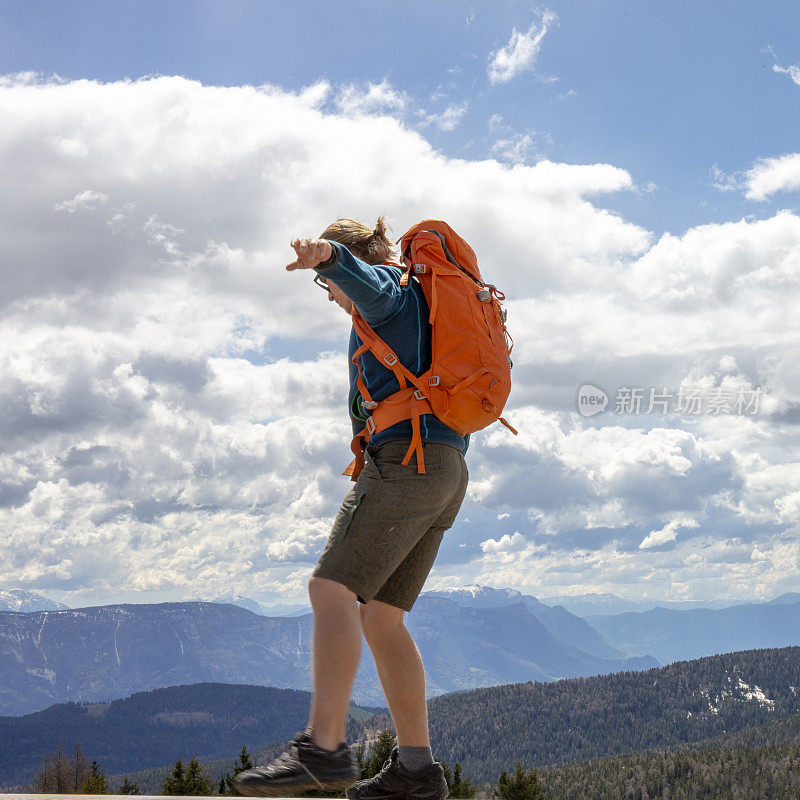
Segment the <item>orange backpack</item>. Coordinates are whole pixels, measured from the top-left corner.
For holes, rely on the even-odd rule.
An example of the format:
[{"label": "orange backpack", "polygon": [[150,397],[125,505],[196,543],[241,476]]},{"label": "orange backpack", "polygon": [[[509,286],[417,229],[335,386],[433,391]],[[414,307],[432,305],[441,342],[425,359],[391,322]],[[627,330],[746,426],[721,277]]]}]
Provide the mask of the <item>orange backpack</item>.
[{"label": "orange backpack", "polygon": [[[400,363],[394,352],[375,332],[354,307],[351,321],[362,343],[351,359],[358,369],[357,385],[362,397],[362,407],[373,410],[365,426],[352,440],[351,449],[356,457],[343,473],[355,481],[364,464],[363,450],[372,435],[406,419],[412,420],[412,441],[402,463],[407,465],[416,450],[418,473],[425,473],[419,418],[421,414],[431,413],[462,436],[482,429],[498,420],[516,435],[516,430],[500,415],[510,393],[511,348],[505,324],[507,313],[500,305],[505,296],[492,285],[483,282],[472,247],[443,221],[424,220],[408,230],[400,239],[404,269],[400,285],[407,286],[412,271],[419,281],[430,308],[429,321],[432,327],[432,365],[423,375],[416,377]],[[394,372],[400,387],[398,392],[379,402],[373,400],[362,380],[359,357],[367,350]]]}]

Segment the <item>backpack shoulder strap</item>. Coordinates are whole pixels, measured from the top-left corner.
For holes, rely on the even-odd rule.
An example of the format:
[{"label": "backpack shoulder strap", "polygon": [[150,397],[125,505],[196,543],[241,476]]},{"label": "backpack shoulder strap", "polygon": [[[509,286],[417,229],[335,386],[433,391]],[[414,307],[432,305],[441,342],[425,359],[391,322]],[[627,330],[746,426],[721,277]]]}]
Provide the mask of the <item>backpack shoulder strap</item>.
[{"label": "backpack shoulder strap", "polygon": [[[353,362],[358,369],[357,385],[362,395],[366,400],[365,406],[374,410],[365,427],[352,440],[351,449],[355,457],[343,474],[348,475],[355,481],[363,466],[364,462],[363,450],[373,433],[383,430],[405,419],[410,419],[412,427],[412,441],[401,464],[409,464],[412,453],[416,452],[418,471],[423,474],[425,470],[419,419],[421,414],[433,412],[424,390],[425,382],[411,373],[400,361],[392,349],[372,328],[354,307],[352,314],[353,326],[363,344],[353,354]],[[383,364],[393,372],[400,386],[400,390],[379,403],[372,400],[363,381],[359,356],[368,349]]]}]

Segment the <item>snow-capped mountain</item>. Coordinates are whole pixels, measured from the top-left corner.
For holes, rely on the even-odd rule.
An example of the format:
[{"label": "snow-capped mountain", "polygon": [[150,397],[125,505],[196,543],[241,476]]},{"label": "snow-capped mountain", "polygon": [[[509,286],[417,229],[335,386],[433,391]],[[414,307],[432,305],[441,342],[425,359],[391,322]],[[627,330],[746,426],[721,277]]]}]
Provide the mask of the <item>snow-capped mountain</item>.
[{"label": "snow-capped mountain", "polygon": [[444,597],[462,605],[468,604],[473,607],[493,607],[520,601],[523,596],[520,591],[509,588],[500,589],[483,585],[474,584],[460,587],[450,587],[440,590],[432,590],[423,593],[428,597]]},{"label": "snow-capped mountain", "polygon": [[5,610],[21,612],[32,612],[67,609],[70,607],[52,600],[36,592],[19,589],[10,589],[8,590],[0,590],[0,610]]}]

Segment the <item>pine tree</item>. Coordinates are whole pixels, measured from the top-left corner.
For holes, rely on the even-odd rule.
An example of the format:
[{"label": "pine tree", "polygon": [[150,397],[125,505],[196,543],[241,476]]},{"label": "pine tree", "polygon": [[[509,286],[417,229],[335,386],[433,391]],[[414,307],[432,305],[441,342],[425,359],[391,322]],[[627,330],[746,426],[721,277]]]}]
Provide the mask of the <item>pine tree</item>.
[{"label": "pine tree", "polygon": [[227,773],[221,777],[218,790],[218,795],[233,795],[233,778],[241,772],[253,768],[252,755],[248,750],[246,745],[243,745],[242,749],[239,755],[239,759],[234,768],[234,777]]},{"label": "pine tree", "polygon": [[254,765],[253,766],[251,755],[248,751],[246,745],[243,746],[239,756],[239,761],[235,768],[234,775],[236,775],[240,772],[245,770],[252,769]]},{"label": "pine tree", "polygon": [[380,772],[386,760],[390,758],[393,748],[397,745],[395,733],[388,728],[384,728],[378,735],[376,741],[372,744],[370,757],[367,762],[365,771],[364,778],[369,778],[373,777]]},{"label": "pine tree", "polygon": [[367,761],[365,759],[365,749],[363,744],[356,747],[352,748],[355,756],[357,765],[360,771],[361,780],[366,777],[365,773]]},{"label": "pine tree", "polygon": [[93,760],[90,767],[90,771],[81,789],[81,793],[86,794],[95,794],[104,795],[110,793],[109,786],[103,769],[99,767],[97,761]]},{"label": "pine tree", "polygon": [[467,776],[462,779],[461,772],[461,765],[456,761],[453,772],[453,779],[450,788],[450,797],[455,798],[462,798],[466,799],[475,797],[477,793],[477,787],[472,784]]},{"label": "pine tree", "polygon": [[467,799],[476,797],[478,788],[471,783],[468,777],[461,777],[462,768],[459,762],[455,763],[452,773],[445,761],[440,761],[449,790],[449,798],[463,798]]},{"label": "pine tree", "polygon": [[451,797],[458,798],[462,797],[461,791],[462,787],[461,768],[460,763],[456,762],[453,772],[453,778],[451,786],[450,795]]},{"label": "pine tree", "polygon": [[448,765],[444,760],[439,760],[442,767],[445,779],[449,789],[452,797],[452,788],[453,780],[451,771]]},{"label": "pine tree", "polygon": [[540,785],[538,775],[535,770],[522,771],[521,762],[517,761],[514,774],[510,778],[504,769],[501,774],[497,786],[493,789],[492,797],[501,800],[551,800],[550,796],[545,794]]},{"label": "pine tree", "polygon": [[171,773],[162,783],[162,795],[183,795],[188,793],[185,790],[186,785],[184,768],[181,759],[178,758]]},{"label": "pine tree", "polygon": [[196,758],[192,758],[189,763],[185,777],[185,794],[195,796],[203,796],[212,794],[212,782],[204,773],[199,763]]},{"label": "pine tree", "polygon": [[128,776],[125,776],[124,780],[119,789],[119,795],[136,795],[140,794],[140,788],[138,784],[134,784],[129,780]]}]

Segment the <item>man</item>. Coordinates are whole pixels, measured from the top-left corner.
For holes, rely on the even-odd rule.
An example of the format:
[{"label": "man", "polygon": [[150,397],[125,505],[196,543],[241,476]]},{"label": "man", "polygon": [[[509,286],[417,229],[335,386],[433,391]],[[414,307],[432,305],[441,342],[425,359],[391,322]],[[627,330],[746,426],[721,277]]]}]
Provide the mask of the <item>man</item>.
[{"label": "man", "polygon": [[[291,747],[271,765],[238,774],[236,788],[243,794],[269,796],[291,795],[309,788],[345,789],[349,800],[388,800],[399,796],[414,800],[444,800],[448,792],[441,764],[433,759],[429,740],[424,670],[418,649],[403,622],[404,611],[410,611],[431,569],[444,533],[453,524],[466,492],[468,474],[464,456],[469,442],[431,414],[420,417],[426,472],[418,473],[415,454],[407,465],[401,465],[412,436],[409,419],[373,435],[365,451],[365,467],[344,500],[323,553],[308,584],[314,616],[313,651],[313,699],[308,727],[293,738]],[[382,217],[374,228],[344,218],[329,226],[319,239],[295,239],[291,244],[297,257],[285,269],[314,269],[316,282],[349,316],[355,308],[416,376],[423,374],[431,364],[431,335],[426,298],[416,279],[401,287],[402,268],[388,260],[393,254]],[[361,782],[355,758],[344,740],[347,711],[360,656],[362,631],[370,647],[396,729],[398,743],[378,776]],[[393,373],[367,351],[357,356],[365,388],[376,403],[400,389]],[[361,430],[372,409],[362,404],[353,357],[362,343],[351,328],[349,410],[355,433]]]}]

